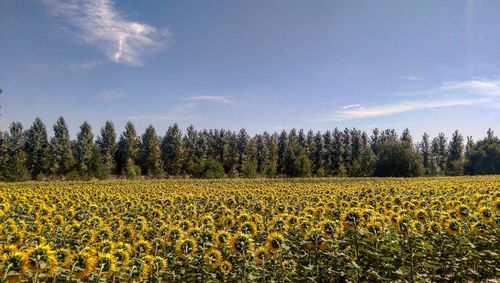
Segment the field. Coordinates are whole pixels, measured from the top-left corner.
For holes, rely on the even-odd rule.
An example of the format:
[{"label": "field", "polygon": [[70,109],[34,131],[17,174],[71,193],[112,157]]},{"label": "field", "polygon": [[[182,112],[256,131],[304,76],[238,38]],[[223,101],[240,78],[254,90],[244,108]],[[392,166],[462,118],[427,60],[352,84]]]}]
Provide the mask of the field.
[{"label": "field", "polygon": [[246,180],[176,180],[77,182],[40,182],[0,184],[0,281],[13,282],[101,281],[118,282],[199,282],[274,281],[278,282],[407,281],[494,281],[500,278],[499,222],[500,212],[500,176],[486,177],[425,178],[405,179],[306,179]]}]

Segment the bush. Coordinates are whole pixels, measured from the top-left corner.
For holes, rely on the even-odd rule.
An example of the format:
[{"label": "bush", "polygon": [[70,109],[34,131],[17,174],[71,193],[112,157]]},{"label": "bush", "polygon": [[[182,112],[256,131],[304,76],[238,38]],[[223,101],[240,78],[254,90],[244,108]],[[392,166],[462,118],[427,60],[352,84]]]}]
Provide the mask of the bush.
[{"label": "bush", "polygon": [[198,168],[198,170],[196,170],[195,176],[201,178],[213,179],[220,178],[224,178],[224,169],[221,163],[214,159],[210,157],[201,162]]},{"label": "bush", "polygon": [[287,146],[285,153],[285,161],[284,159],[285,167],[285,172],[287,176],[292,177],[306,177],[311,175],[311,162],[307,156],[303,148],[296,143],[292,143]]},{"label": "bush", "polygon": [[257,167],[255,163],[250,160],[249,160],[245,162],[243,166],[243,174],[245,178],[256,178],[257,174]]}]

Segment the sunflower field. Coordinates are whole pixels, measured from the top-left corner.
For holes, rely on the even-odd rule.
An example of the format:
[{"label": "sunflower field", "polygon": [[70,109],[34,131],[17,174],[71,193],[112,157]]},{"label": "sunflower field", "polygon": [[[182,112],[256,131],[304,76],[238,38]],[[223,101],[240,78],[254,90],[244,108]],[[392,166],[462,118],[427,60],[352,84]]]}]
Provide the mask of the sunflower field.
[{"label": "sunflower field", "polygon": [[333,179],[219,180],[158,180],[63,182],[39,182],[0,184],[0,282],[376,282],[497,281],[500,277],[500,176],[484,177],[454,177],[399,179]]}]

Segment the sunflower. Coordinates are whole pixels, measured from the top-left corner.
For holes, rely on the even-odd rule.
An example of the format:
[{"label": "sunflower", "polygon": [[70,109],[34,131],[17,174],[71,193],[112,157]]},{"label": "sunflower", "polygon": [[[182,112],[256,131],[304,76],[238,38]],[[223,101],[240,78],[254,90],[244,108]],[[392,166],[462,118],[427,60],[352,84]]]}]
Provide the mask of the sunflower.
[{"label": "sunflower", "polygon": [[222,255],[221,251],[214,247],[210,248],[211,249],[206,250],[203,256],[203,260],[205,263],[213,268],[218,268],[221,263],[222,259]]},{"label": "sunflower", "polygon": [[296,269],[297,263],[293,260],[286,260],[282,262],[282,264],[283,272],[287,275],[292,275],[296,273]]},{"label": "sunflower", "polygon": [[28,267],[32,270],[46,272],[51,275],[53,275],[57,269],[57,260],[55,256],[55,253],[49,245],[44,244],[40,244],[28,249],[26,253],[28,256]]},{"label": "sunflower", "polygon": [[220,248],[225,247],[226,247],[230,239],[230,235],[229,232],[225,231],[219,231],[216,235],[215,239],[217,244]]},{"label": "sunflower", "polygon": [[180,239],[176,242],[175,249],[176,253],[180,258],[184,258],[193,257],[195,254],[197,250],[197,243],[195,239],[191,237],[187,237],[185,238]]},{"label": "sunflower", "polygon": [[253,249],[253,241],[251,237],[249,235],[239,232],[231,238],[230,247],[233,254],[234,255],[242,254],[244,256]]},{"label": "sunflower", "polygon": [[70,264],[70,260],[71,254],[69,250],[65,249],[59,249],[55,251],[55,256],[59,267],[68,268]]},{"label": "sunflower", "polygon": [[360,213],[357,209],[352,209],[348,211],[342,216],[342,220],[344,224],[344,225],[348,230],[352,230],[356,229],[359,224],[360,224],[362,217]]},{"label": "sunflower", "polygon": [[107,278],[111,277],[115,272],[116,270],[116,259],[112,254],[108,253],[102,253],[98,255],[97,260],[96,268],[100,277]]},{"label": "sunflower", "polygon": [[383,237],[384,233],[383,226],[382,222],[378,221],[371,221],[367,223],[366,228],[367,233],[366,234],[369,239],[379,239]]},{"label": "sunflower", "polygon": [[275,253],[279,251],[283,248],[284,242],[284,237],[282,233],[278,232],[273,232],[269,234],[266,241],[266,245],[268,249],[271,253]]},{"label": "sunflower", "polygon": [[134,281],[141,282],[147,278],[149,274],[151,268],[148,264],[148,263],[144,257],[142,258],[135,257],[130,260],[130,261],[128,265],[130,274],[130,278],[134,280]]},{"label": "sunflower", "polygon": [[168,232],[167,238],[168,242],[174,243],[180,238],[181,238],[184,232],[183,231],[179,226],[175,225],[173,226],[172,226]]},{"label": "sunflower", "polygon": [[227,276],[232,270],[232,265],[230,261],[226,260],[223,260],[219,267],[220,272],[225,276]]},{"label": "sunflower", "polygon": [[147,254],[151,251],[152,247],[152,246],[151,242],[147,241],[142,239],[142,240],[137,241],[133,246],[133,251],[138,254],[140,255],[143,254]]},{"label": "sunflower", "polygon": [[269,257],[268,248],[265,246],[261,246],[256,249],[254,253],[254,260],[256,265],[259,266],[263,265],[267,261]]},{"label": "sunflower", "polygon": [[458,235],[460,232],[460,224],[457,220],[453,219],[449,219],[446,223],[446,230],[448,235],[453,236]]},{"label": "sunflower", "polygon": [[0,256],[5,255],[9,255],[14,253],[18,251],[18,249],[16,245],[8,244],[6,245],[2,245],[0,249]]},{"label": "sunflower", "polygon": [[436,235],[440,234],[442,229],[440,224],[439,226],[439,224],[435,222],[431,222],[427,227],[427,231],[431,234]]},{"label": "sunflower", "polygon": [[167,261],[163,258],[159,256],[156,256],[152,259],[151,268],[152,271],[157,277],[165,271],[168,265]]},{"label": "sunflower", "polygon": [[319,226],[323,233],[326,237],[333,238],[337,232],[337,230],[336,223],[330,220],[324,220],[319,223]]},{"label": "sunflower", "polygon": [[311,230],[306,233],[304,240],[306,241],[307,245],[310,249],[317,248],[321,249],[325,249],[329,246],[328,245],[321,229],[316,228],[312,228]]},{"label": "sunflower", "polygon": [[242,233],[251,235],[254,238],[257,232],[257,228],[255,223],[246,221],[248,222],[241,223],[239,229],[239,231]]},{"label": "sunflower", "polygon": [[494,221],[493,212],[488,208],[484,206],[479,209],[479,213],[484,222],[491,223],[495,222]]},{"label": "sunflower", "polygon": [[95,269],[96,263],[96,262],[92,255],[88,252],[84,251],[81,251],[71,257],[71,265],[74,276],[79,279],[83,279],[89,277],[94,269]]},{"label": "sunflower", "polygon": [[479,236],[483,236],[486,235],[487,231],[487,227],[484,223],[480,222],[479,222],[472,224],[472,229],[473,233]]},{"label": "sunflower", "polygon": [[2,256],[3,267],[0,271],[0,275],[2,275],[6,280],[6,282],[18,282],[22,279],[26,272],[28,268],[28,255],[25,253],[19,252],[15,252],[10,254]]}]

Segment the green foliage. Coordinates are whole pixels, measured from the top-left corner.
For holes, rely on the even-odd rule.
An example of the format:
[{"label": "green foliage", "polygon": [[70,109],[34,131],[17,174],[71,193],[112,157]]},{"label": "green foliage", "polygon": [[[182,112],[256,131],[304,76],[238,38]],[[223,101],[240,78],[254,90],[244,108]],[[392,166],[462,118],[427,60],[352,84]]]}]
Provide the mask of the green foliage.
[{"label": "green foliage", "polygon": [[137,165],[139,157],[139,140],[134,126],[129,120],[125,126],[125,130],[122,134],[118,143],[117,162],[117,169],[119,173],[127,175],[132,174],[131,172],[136,172],[135,168],[128,168],[129,165],[134,167]]},{"label": "green foliage", "polygon": [[62,175],[66,174],[72,170],[75,165],[75,160],[71,145],[71,141],[68,128],[63,117],[59,117],[56,123],[53,128],[54,130],[54,136],[51,140],[51,156],[52,172],[57,174]]},{"label": "green foliage", "polygon": [[305,153],[304,149],[296,143],[290,143],[286,148],[284,160],[285,174],[290,177],[306,177],[311,175],[311,163],[309,159]]},{"label": "green foliage", "polygon": [[86,120],[80,127],[80,131],[77,135],[76,152],[76,158],[77,168],[80,173],[84,176],[89,176],[93,174],[92,169],[95,164],[93,161],[95,161],[94,156],[95,145],[93,140],[94,138],[90,124]]},{"label": "green foliage", "polygon": [[243,176],[246,178],[256,178],[257,174],[257,166],[254,161],[248,160],[244,162],[243,169]]},{"label": "green foliage", "polygon": [[105,127],[101,128],[100,135],[97,139],[96,143],[98,147],[99,155],[99,169],[95,171],[104,172],[103,174],[99,174],[96,172],[96,174],[101,175],[113,174],[116,170],[116,165],[115,158],[117,150],[116,137],[116,133],[114,125],[111,121],[106,121],[104,126]]},{"label": "green foliage", "polygon": [[421,176],[423,169],[419,154],[411,145],[393,138],[389,138],[381,144],[375,173],[376,176],[391,177],[412,177]]},{"label": "green foliage", "polygon": [[182,134],[177,124],[172,125],[174,126],[169,127],[165,136],[161,144],[161,158],[165,172],[169,175],[176,175],[180,174],[182,166]]},{"label": "green foliage", "polygon": [[160,138],[156,134],[155,129],[150,125],[142,136],[142,142],[140,148],[140,156],[142,171],[145,175],[153,176],[157,176],[161,174],[161,170],[160,147]]},{"label": "green foliage", "polygon": [[46,128],[41,119],[40,118],[36,118],[32,126],[27,130],[26,135],[27,168],[33,178],[40,174],[44,174],[48,172],[49,166],[49,145]]},{"label": "green foliage", "polygon": [[486,174],[500,174],[500,141],[497,137],[493,136],[493,132],[490,129],[486,138],[479,141],[469,149],[468,157],[465,168],[465,173],[473,175]]},{"label": "green foliage", "polygon": [[224,169],[222,165],[218,161],[211,157],[205,159],[200,163],[195,175],[197,177],[209,179],[217,179],[224,178]]},{"label": "green foliage", "polygon": [[359,159],[353,161],[351,172],[351,176],[362,177],[366,177],[373,176],[375,172],[377,162],[377,158],[371,149],[371,148],[367,147],[367,148],[361,151],[360,154]]}]

